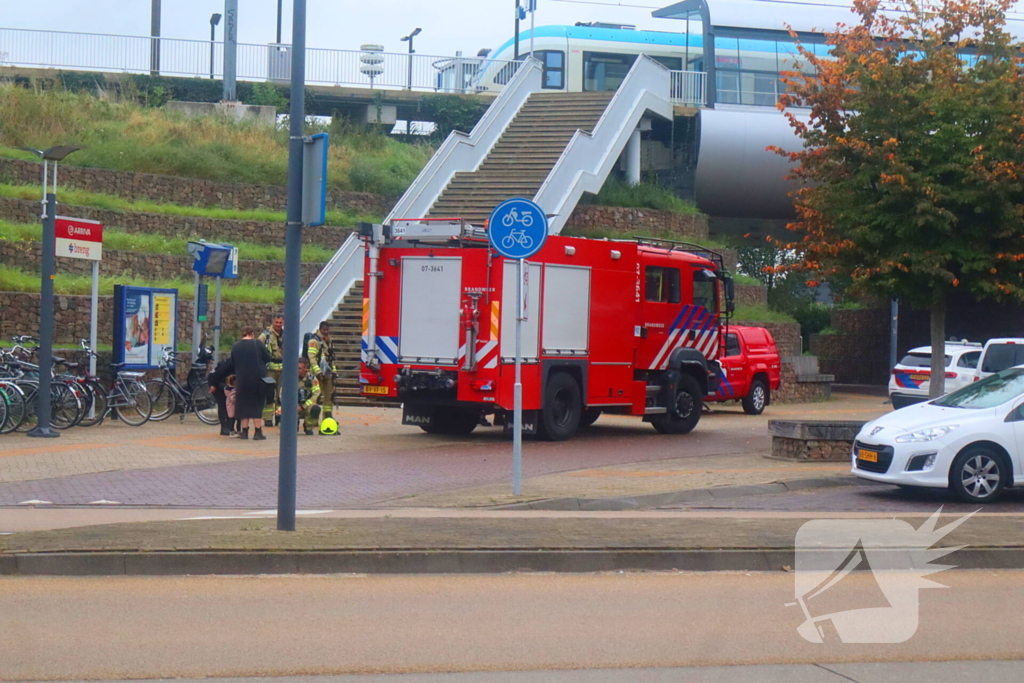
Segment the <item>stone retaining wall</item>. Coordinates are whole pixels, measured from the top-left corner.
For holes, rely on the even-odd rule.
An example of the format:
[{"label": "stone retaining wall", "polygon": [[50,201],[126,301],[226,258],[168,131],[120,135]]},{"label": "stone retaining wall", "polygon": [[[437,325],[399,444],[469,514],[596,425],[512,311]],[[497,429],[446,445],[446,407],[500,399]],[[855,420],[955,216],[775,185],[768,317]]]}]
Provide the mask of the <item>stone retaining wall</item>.
[{"label": "stone retaining wall", "polygon": [[[284,246],[284,223],[205,218],[201,217],[115,211],[90,207],[61,204],[59,210],[62,215],[69,215],[80,218],[100,221],[107,226],[132,233],[156,234],[171,237],[200,238],[209,240],[222,239],[228,242],[239,241],[278,246]],[[39,222],[39,201],[0,198],[0,219],[21,223],[34,223]],[[349,235],[352,229],[336,226],[320,226],[303,229],[303,243],[322,245],[330,249],[337,249]]]},{"label": "stone retaining wall", "polygon": [[687,238],[706,239],[708,235],[708,226],[707,217],[701,214],[688,214],[644,208],[629,208],[579,204],[564,227],[565,233],[580,236],[586,236],[610,231],[627,236],[638,235],[683,240]]},{"label": "stone retaining wall", "polygon": [[735,290],[736,306],[767,306],[767,289],[761,285],[735,284]]},{"label": "stone retaining wall", "polygon": [[[40,295],[31,293],[0,292],[0,338],[5,339],[17,334],[39,335]],[[80,339],[88,338],[91,303],[89,296],[67,296],[59,295],[54,297],[55,308],[54,343],[77,345]],[[273,315],[281,307],[273,305],[224,302],[222,312],[222,337],[239,338],[242,327],[251,326],[261,330],[268,326]],[[99,300],[98,335],[99,344],[113,344],[113,296],[100,296]],[[179,341],[191,343],[191,321],[193,313],[193,301],[179,298],[177,334]],[[212,324],[207,332],[208,343],[212,342]]]},{"label": "stone retaining wall", "polygon": [[742,326],[760,327],[768,330],[775,340],[780,356],[797,356],[802,354],[800,327],[798,323],[778,322],[767,322],[734,320],[731,324]]},{"label": "stone retaining wall", "polygon": [[831,386],[834,379],[831,375],[823,374],[803,375],[799,374],[795,363],[784,359],[782,363],[780,389],[772,394],[772,404],[809,403],[826,401],[831,398]]},{"label": "stone retaining wall", "polygon": [[[220,207],[244,210],[260,209],[285,211],[288,191],[285,186],[238,183],[228,183],[160,175],[81,167],[61,164],[59,174],[60,185],[86,191],[115,195],[130,199],[147,199],[153,201],[207,207]],[[368,193],[328,190],[328,207],[383,217],[396,202],[397,198]],[[37,162],[0,158],[0,180],[14,184],[39,184],[41,177],[41,164]]]},{"label": "stone retaining wall", "polygon": [[[126,280],[136,278],[142,281],[167,278],[193,278],[192,256],[122,251],[108,248],[103,250],[100,272],[101,276],[124,276]],[[40,270],[42,245],[38,242],[14,241],[0,238],[0,264],[36,271]],[[239,266],[240,275],[246,280],[281,286],[284,281],[284,262],[273,261],[241,260]],[[91,261],[77,259],[57,258],[57,273],[91,275]],[[301,277],[302,288],[308,287],[326,264],[319,263],[303,263]]]}]

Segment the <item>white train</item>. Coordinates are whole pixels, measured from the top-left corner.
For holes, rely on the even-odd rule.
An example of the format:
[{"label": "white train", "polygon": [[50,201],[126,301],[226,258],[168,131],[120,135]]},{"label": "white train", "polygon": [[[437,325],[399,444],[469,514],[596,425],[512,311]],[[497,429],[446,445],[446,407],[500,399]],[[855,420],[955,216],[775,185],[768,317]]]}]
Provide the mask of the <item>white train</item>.
[{"label": "white train", "polygon": [[[616,90],[639,54],[646,54],[673,70],[703,71],[702,36],[683,33],[636,30],[630,26],[592,23],[569,26],[550,26],[536,27],[534,35],[534,52],[544,66],[544,90],[573,92]],[[511,38],[496,50],[472,60],[472,67],[462,62],[446,64],[439,76],[440,89],[451,92],[459,90],[458,81],[465,83],[464,92],[500,90],[514,72],[508,63],[514,59],[514,46]],[[520,35],[520,57],[529,55],[530,43],[529,31]]]}]

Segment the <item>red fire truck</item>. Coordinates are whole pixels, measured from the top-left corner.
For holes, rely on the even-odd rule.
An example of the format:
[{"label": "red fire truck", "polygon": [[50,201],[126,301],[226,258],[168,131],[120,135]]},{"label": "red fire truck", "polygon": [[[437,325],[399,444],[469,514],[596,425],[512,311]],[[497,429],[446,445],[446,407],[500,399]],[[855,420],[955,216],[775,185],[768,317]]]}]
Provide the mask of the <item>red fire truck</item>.
[{"label": "red fire truck", "polygon": [[[525,267],[524,319],[522,329],[523,432],[551,440],[565,440],[604,412],[637,415],[664,434],[690,433],[701,417],[703,398],[718,391],[724,318],[732,311],[733,287],[719,255],[696,245],[643,238],[633,241],[614,241],[551,236]],[[366,243],[361,390],[364,395],[403,403],[403,422],[431,433],[468,434],[489,414],[510,430],[513,401],[518,272],[516,262],[501,257],[488,246],[485,232],[459,221],[420,219],[360,228]]]}]

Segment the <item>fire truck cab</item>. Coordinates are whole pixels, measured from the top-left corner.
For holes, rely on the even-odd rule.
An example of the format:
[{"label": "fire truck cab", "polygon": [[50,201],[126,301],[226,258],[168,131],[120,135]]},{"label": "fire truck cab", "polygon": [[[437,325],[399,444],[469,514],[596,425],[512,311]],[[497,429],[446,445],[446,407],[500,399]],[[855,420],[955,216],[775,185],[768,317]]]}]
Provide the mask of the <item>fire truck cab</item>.
[{"label": "fire truck cab", "polygon": [[[718,391],[723,319],[732,309],[732,284],[719,255],[695,245],[655,240],[617,241],[550,236],[541,250],[526,263],[522,339],[523,431],[550,440],[567,440],[581,427],[593,423],[602,412],[641,416],[661,433],[690,433],[701,417],[703,397]],[[423,219],[362,228],[366,246],[361,393],[404,404],[403,422],[431,433],[468,434],[489,415],[510,430],[513,405],[515,338],[518,295],[518,265],[490,249],[484,232],[460,222],[446,224]]]}]

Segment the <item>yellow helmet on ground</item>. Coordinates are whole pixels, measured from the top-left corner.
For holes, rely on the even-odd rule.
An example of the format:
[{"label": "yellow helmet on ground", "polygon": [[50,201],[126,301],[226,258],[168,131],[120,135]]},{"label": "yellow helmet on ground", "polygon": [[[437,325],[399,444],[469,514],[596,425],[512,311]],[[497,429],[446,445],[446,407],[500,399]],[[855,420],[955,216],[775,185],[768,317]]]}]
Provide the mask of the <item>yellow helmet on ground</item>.
[{"label": "yellow helmet on ground", "polygon": [[332,417],[327,417],[320,423],[320,433],[324,435],[334,435],[338,433],[338,424]]}]

